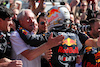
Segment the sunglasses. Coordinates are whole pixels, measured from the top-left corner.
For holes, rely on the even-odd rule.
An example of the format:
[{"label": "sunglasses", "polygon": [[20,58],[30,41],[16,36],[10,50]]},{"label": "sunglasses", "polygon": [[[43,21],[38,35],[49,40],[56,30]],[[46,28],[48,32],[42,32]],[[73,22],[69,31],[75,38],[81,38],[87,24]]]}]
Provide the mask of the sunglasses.
[{"label": "sunglasses", "polygon": [[[41,25],[44,25],[45,24],[45,22],[40,22]],[[46,23],[47,23],[47,22]]]},{"label": "sunglasses", "polygon": [[84,6],[88,6],[86,5],[81,5]]}]

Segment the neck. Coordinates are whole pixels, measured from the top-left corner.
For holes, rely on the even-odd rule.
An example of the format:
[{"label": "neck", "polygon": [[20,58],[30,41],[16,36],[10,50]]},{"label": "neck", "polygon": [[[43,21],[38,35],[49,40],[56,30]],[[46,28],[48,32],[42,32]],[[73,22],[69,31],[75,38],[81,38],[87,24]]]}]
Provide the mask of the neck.
[{"label": "neck", "polygon": [[38,34],[41,33],[47,33],[49,31],[45,30],[45,31],[38,30]]},{"label": "neck", "polygon": [[91,30],[89,33],[91,37],[96,38],[99,36],[97,34],[93,34],[93,32]]}]

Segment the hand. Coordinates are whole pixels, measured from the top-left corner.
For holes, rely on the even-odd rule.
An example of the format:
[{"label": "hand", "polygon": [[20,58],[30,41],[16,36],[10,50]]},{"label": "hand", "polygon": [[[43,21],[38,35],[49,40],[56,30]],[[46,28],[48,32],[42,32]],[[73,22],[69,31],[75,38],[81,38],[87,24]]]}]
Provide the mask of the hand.
[{"label": "hand", "polygon": [[92,3],[94,4],[98,3],[98,0],[93,0]]},{"label": "hand", "polygon": [[80,2],[80,0],[72,0],[70,4],[74,6],[79,4]]},{"label": "hand", "polygon": [[52,49],[50,49],[46,51],[44,56],[43,56],[48,62],[51,58],[53,53],[52,54]]},{"label": "hand", "polygon": [[100,47],[100,35],[97,42],[97,46]]},{"label": "hand", "polygon": [[99,35],[97,43],[97,46],[100,47],[100,29],[98,29]]},{"label": "hand", "polygon": [[13,61],[9,63],[7,67],[22,67],[22,65],[23,65],[21,60],[13,60]]},{"label": "hand", "polygon": [[78,55],[77,54],[76,63],[80,64],[82,61],[80,55]]},{"label": "hand", "polygon": [[51,34],[48,39],[47,43],[49,46],[48,45],[49,49],[51,46],[51,48],[59,45],[63,42],[64,36],[60,35],[56,36],[58,37],[53,37],[53,33],[51,31]]},{"label": "hand", "polygon": [[7,58],[2,58],[1,60],[0,58],[0,63],[6,62],[10,62],[13,61]]}]

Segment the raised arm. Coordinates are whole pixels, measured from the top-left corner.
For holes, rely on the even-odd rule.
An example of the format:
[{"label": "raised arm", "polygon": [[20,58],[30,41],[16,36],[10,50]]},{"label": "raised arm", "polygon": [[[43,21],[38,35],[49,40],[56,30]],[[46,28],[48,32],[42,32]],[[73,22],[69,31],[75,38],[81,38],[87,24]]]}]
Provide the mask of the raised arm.
[{"label": "raised arm", "polygon": [[37,16],[39,12],[43,9],[43,6],[44,0],[40,0],[40,2],[37,8],[35,6],[35,1],[34,0],[30,0],[31,6],[32,6],[32,10],[36,16]]},{"label": "raised arm", "polygon": [[70,4],[71,10],[74,14],[75,13],[76,7],[79,3],[81,1],[79,0],[72,0]]}]

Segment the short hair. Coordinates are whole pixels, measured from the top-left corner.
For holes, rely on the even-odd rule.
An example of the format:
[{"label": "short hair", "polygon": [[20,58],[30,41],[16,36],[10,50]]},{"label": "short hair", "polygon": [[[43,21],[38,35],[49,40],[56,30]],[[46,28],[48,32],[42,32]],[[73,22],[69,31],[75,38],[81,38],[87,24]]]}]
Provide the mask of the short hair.
[{"label": "short hair", "polygon": [[9,17],[9,18],[12,17],[13,13],[12,10],[9,9],[2,5],[1,7],[0,5],[0,18],[2,18],[4,20]]},{"label": "short hair", "polygon": [[96,22],[100,22],[100,19],[96,18],[91,18],[93,19],[89,19],[89,24],[94,24]]},{"label": "short hair", "polygon": [[96,18],[99,14],[100,16],[100,12],[97,12],[96,14]]},{"label": "short hair", "polygon": [[[22,20],[25,15],[26,11],[31,11],[32,13],[32,10],[28,9],[22,9],[17,16],[17,20],[21,20],[20,19]],[[34,16],[36,15],[34,14],[33,12]]]},{"label": "short hair", "polygon": [[44,12],[42,13],[41,13],[37,19],[38,24],[39,22],[40,17],[46,17],[46,13]]}]

